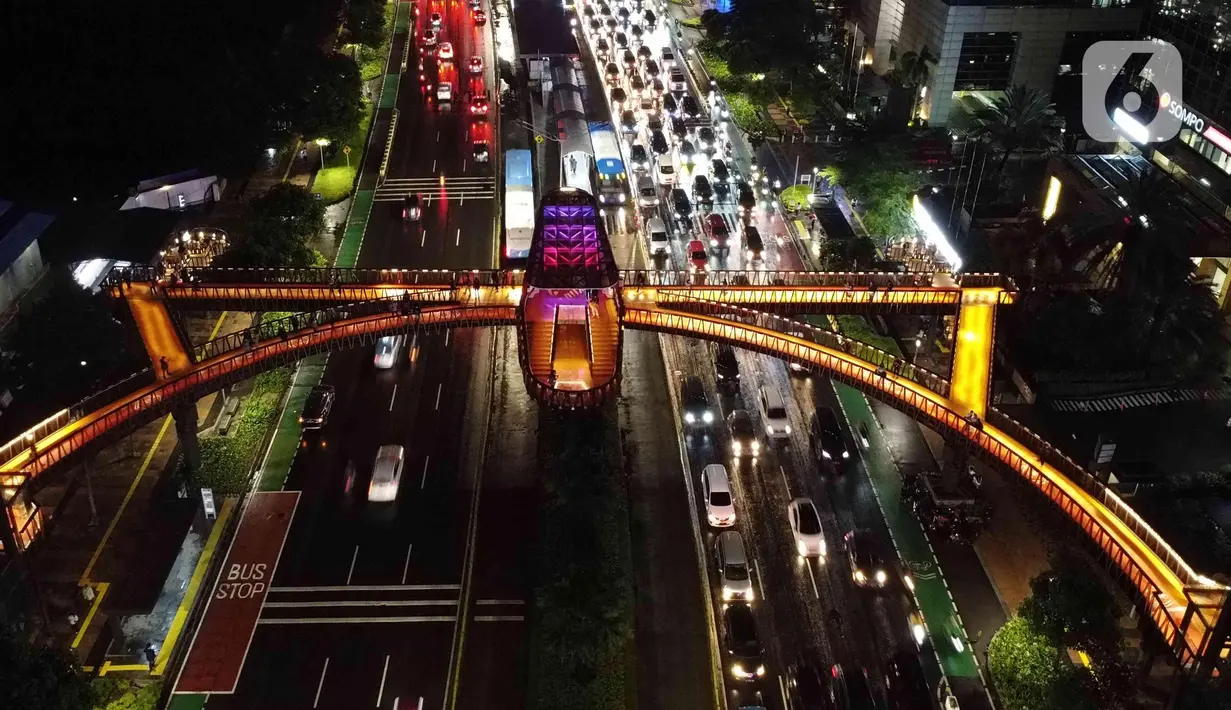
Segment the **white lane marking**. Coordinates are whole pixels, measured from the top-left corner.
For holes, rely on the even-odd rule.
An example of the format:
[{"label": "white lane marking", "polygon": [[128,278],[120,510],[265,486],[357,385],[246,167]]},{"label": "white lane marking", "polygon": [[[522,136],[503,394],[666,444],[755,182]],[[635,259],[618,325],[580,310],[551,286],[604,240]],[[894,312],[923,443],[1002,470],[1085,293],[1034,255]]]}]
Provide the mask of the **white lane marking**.
[{"label": "white lane marking", "polygon": [[783,707],[786,708],[791,707],[791,705],[788,701],[784,683],[781,675],[777,675],[778,684],[783,703]]},{"label": "white lane marking", "polygon": [[442,132],[438,130],[436,139],[438,143],[439,142],[441,133]]},{"label": "white lane marking", "polygon": [[475,616],[473,621],[480,622],[519,622],[524,621],[524,617],[519,615],[514,616]]},{"label": "white lane marking", "polygon": [[755,557],[753,561],[754,570],[757,578],[757,583],[762,602],[766,599],[766,596],[763,584],[763,578],[759,569],[759,563]]},{"label": "white lane marking", "polygon": [[404,564],[402,579],[402,584],[405,585],[408,574],[409,565],[412,551],[413,547],[413,543],[408,544],[408,549]]},{"label": "white lane marking", "polygon": [[386,680],[390,657],[388,654],[384,663],[377,699],[375,706],[379,708],[383,697],[383,692]]},{"label": "white lane marking", "polygon": [[459,198],[459,206],[464,205],[465,193],[462,193]]},{"label": "white lane marking", "polygon": [[462,171],[465,172],[467,164],[467,159],[463,158],[463,166]]},{"label": "white lane marking", "polygon": [[329,659],[328,656],[325,660],[322,670],[314,700],[313,708],[317,708],[322,690],[329,663]]},{"label": "white lane marking", "polygon": [[427,473],[430,460],[430,455],[424,457],[425,458],[422,475],[421,486],[421,490],[425,488],[426,480]]},{"label": "white lane marking", "polygon": [[357,559],[358,549],[360,548],[356,545],[349,570],[347,578],[347,585],[350,584]]},{"label": "white lane marking", "polygon": [[442,383],[438,383],[438,388],[436,396],[435,405],[435,409],[439,409],[440,402],[442,390]]},{"label": "white lane marking", "polygon": [[435,159],[434,158],[432,167],[431,172],[434,173],[436,172],[437,164],[437,160]]},{"label": "white lane marking", "polygon": [[396,382],[393,388],[391,399],[389,406],[389,412],[393,411],[394,405],[396,398],[398,384],[397,386]]},{"label": "white lane marking", "polygon": [[426,235],[426,229],[424,229],[421,233],[421,241],[420,246],[423,247],[425,243]]},{"label": "white lane marking", "polygon": [[448,616],[401,616],[379,617],[330,617],[308,618],[263,618],[258,620],[258,624],[267,625],[301,625],[324,624],[365,624],[388,623],[433,623],[456,622],[458,618],[454,615]]},{"label": "white lane marking", "polygon": [[523,605],[525,604],[524,600],[513,600],[491,599],[481,599],[476,601],[476,605]]},{"label": "white lane marking", "polygon": [[382,607],[450,606],[458,605],[458,600],[442,599],[433,600],[429,599],[417,599],[415,600],[328,600],[277,602],[267,602],[264,608],[314,608],[343,607],[363,607],[367,606]]},{"label": "white lane marking", "polygon": [[425,699],[421,696],[419,699],[417,710],[423,710],[424,700]]},{"label": "white lane marking", "polygon": [[819,592],[815,576],[812,567],[810,559],[805,558],[804,562],[807,569],[814,593],[817,599],[819,599]]},{"label": "white lane marking", "polygon": [[457,230],[457,232],[455,242],[455,246],[461,245],[460,244],[460,226]]},{"label": "white lane marking", "polygon": [[446,330],[445,346],[448,347],[451,330]]},{"label": "white lane marking", "polygon": [[393,710],[398,710],[399,699],[401,699],[399,697],[395,697],[393,704]]},{"label": "white lane marking", "polygon": [[785,474],[784,467],[780,465],[779,469],[784,486],[787,494],[788,499],[791,498],[791,491],[789,483],[787,478]]},{"label": "white lane marking", "polygon": [[335,592],[344,591],[441,591],[460,590],[460,584],[433,584],[431,585],[391,585],[303,586],[271,587],[269,591],[271,594],[280,593]]}]

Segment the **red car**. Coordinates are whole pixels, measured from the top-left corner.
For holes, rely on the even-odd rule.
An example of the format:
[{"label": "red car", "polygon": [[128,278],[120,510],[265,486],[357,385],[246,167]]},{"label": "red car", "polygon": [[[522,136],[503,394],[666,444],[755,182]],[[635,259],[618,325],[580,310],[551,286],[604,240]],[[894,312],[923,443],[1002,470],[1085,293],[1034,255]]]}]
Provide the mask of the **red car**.
[{"label": "red car", "polygon": [[485,96],[475,95],[470,98],[469,105],[470,113],[475,116],[486,116],[489,109],[489,103]]},{"label": "red car", "polygon": [[712,213],[706,217],[704,224],[704,231],[709,237],[709,242],[711,247],[717,250],[724,250],[728,248],[729,244],[729,231],[725,221],[720,214]]},{"label": "red car", "polygon": [[704,244],[701,240],[695,239],[689,242],[687,250],[688,255],[692,268],[699,271],[706,268],[708,261],[708,252]]},{"label": "red car", "polygon": [[468,64],[469,72],[475,75],[481,75],[483,72],[484,66],[482,57],[475,56],[470,59]]},{"label": "red car", "polygon": [[452,44],[449,42],[441,42],[437,50],[437,59],[443,62],[452,60],[454,56],[454,52]]},{"label": "red car", "polygon": [[472,15],[473,19],[476,26],[480,26],[485,25],[487,21],[487,17],[486,13],[482,10],[473,10]]}]

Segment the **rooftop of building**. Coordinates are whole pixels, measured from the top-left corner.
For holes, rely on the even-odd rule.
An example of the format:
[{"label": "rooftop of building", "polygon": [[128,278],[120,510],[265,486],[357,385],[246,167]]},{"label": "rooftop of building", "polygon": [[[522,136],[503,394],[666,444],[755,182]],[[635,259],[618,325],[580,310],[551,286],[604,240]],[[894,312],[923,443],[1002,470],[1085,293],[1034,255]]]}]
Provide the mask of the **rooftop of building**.
[{"label": "rooftop of building", "polygon": [[618,272],[613,253],[593,197],[582,191],[561,188],[545,195],[540,205],[535,235],[531,245],[527,268],[526,283],[540,288],[585,289],[608,288],[618,281]]}]

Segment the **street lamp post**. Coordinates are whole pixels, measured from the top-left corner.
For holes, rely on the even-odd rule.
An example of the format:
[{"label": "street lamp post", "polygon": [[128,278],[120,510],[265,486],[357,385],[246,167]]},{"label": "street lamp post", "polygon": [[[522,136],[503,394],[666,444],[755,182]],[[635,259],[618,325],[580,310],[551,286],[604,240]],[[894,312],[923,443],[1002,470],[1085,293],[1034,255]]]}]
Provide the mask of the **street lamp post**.
[{"label": "street lamp post", "polygon": [[320,152],[321,164],[321,170],[325,170],[324,148],[330,144],[329,138],[319,138],[314,141],[318,146]]}]

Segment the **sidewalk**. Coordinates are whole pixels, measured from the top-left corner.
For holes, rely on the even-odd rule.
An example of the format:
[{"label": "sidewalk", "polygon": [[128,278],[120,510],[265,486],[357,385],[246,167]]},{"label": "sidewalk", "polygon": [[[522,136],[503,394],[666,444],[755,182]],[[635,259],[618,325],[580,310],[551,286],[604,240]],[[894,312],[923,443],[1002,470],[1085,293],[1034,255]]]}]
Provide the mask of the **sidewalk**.
[{"label": "sidewalk", "polygon": [[[106,652],[117,630],[127,634],[129,641],[121,656],[129,663],[143,663],[138,654],[146,643],[153,643],[163,663],[171,650],[162,646],[175,618],[180,600],[161,593],[144,571],[152,566],[151,556],[169,560],[171,553],[177,557],[166,580],[156,581],[182,599],[207,541],[196,533],[157,536],[153,531],[181,530],[198,505],[196,498],[178,499],[168,486],[178,440],[172,418],[167,416],[142,428],[97,455],[88,477],[78,469],[60,472],[38,493],[40,502],[50,511],[48,532],[31,557],[51,617],[51,636],[73,649],[86,666],[107,662]],[[247,320],[246,313],[219,317],[212,330],[216,336],[239,330]],[[215,408],[216,393],[197,401],[198,422],[204,422]],[[120,617],[133,615],[148,603],[151,610],[121,628]],[[78,617],[77,625],[70,624],[70,614]],[[182,501],[188,510],[179,510]]]}]

